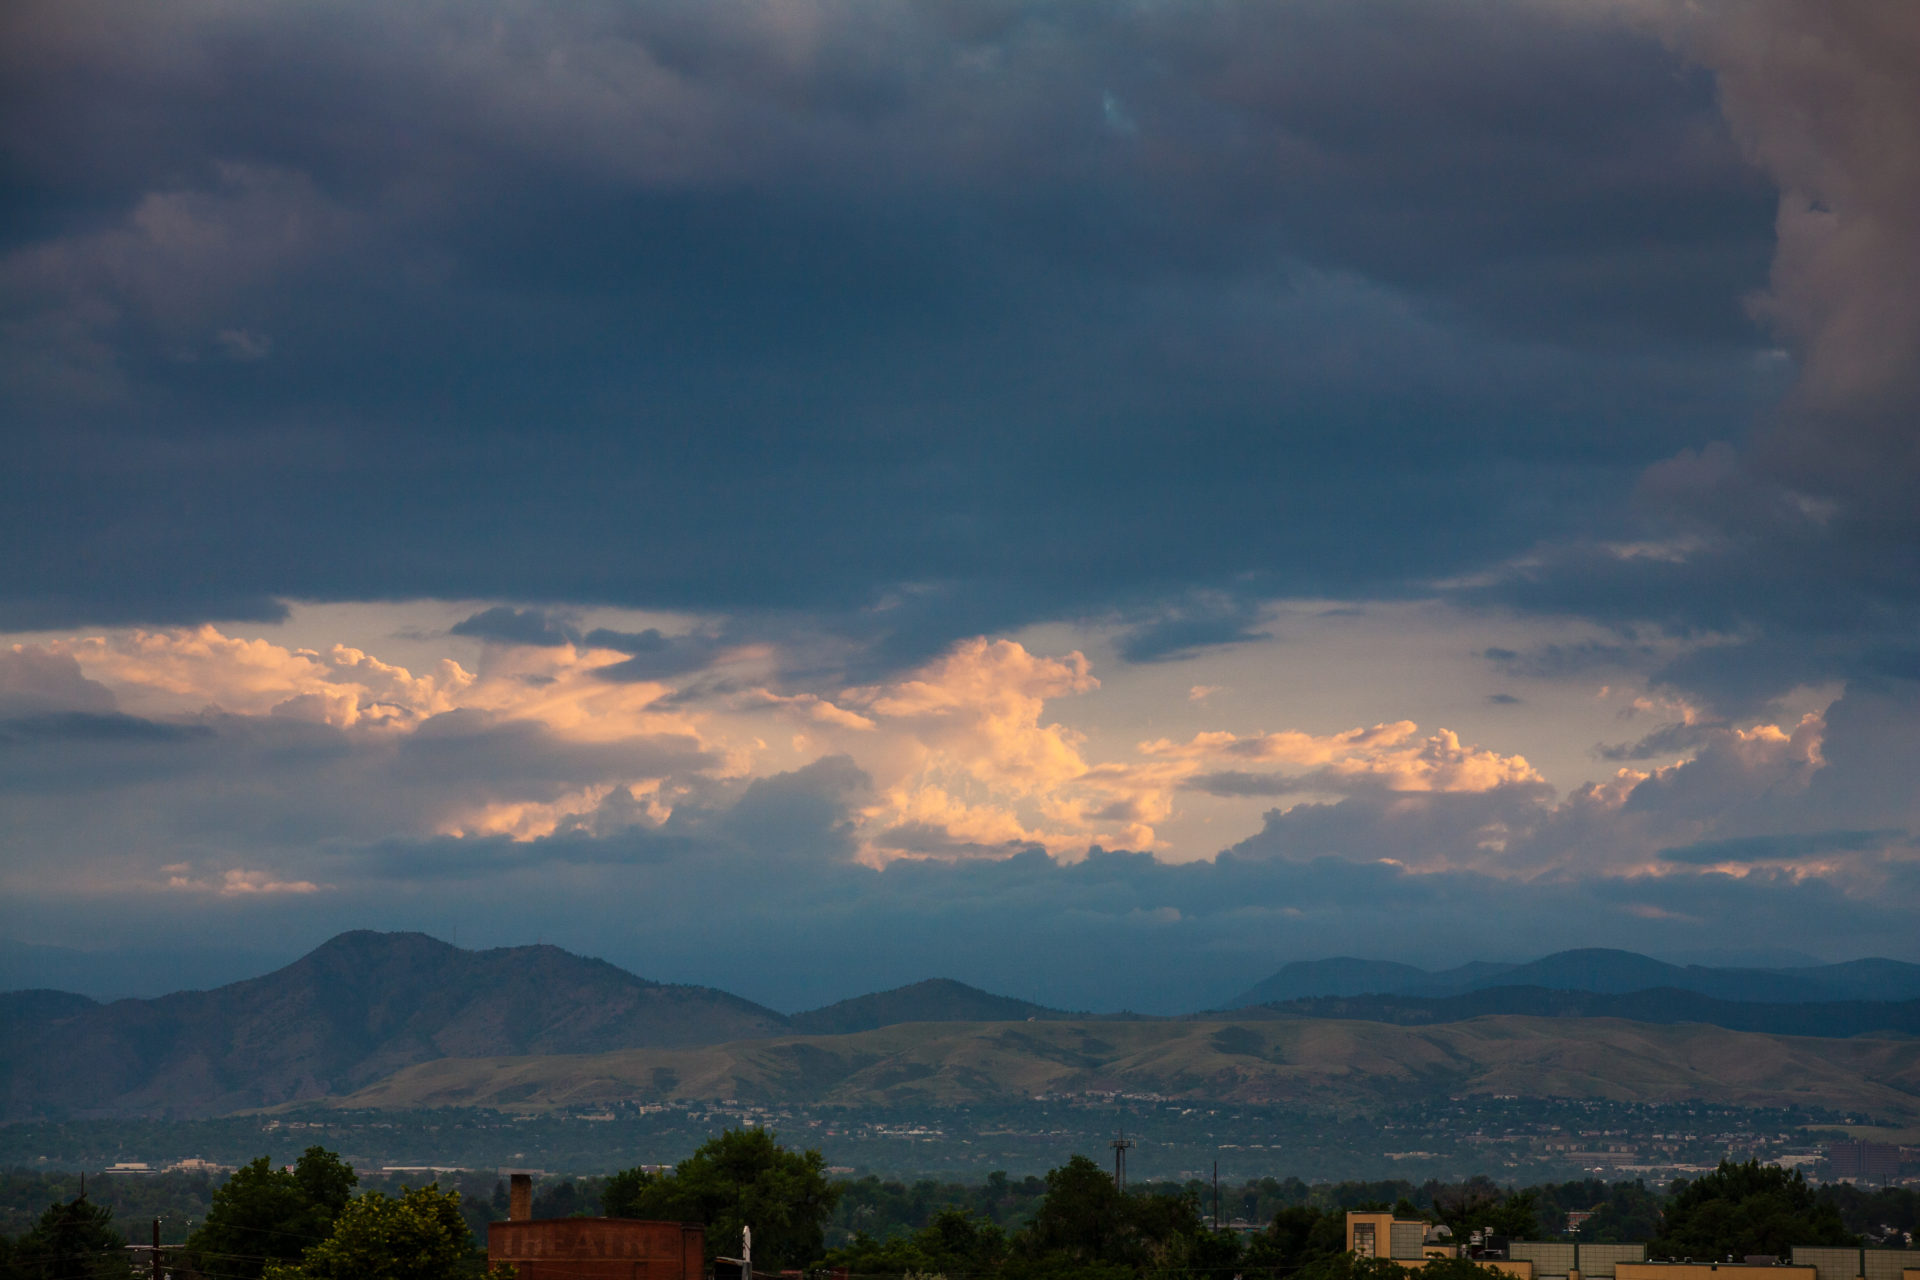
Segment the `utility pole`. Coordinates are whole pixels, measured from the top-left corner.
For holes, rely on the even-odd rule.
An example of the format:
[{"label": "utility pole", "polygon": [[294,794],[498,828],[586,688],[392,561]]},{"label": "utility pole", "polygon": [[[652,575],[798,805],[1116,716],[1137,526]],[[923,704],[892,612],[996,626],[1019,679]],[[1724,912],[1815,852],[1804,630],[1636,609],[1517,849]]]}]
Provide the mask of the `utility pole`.
[{"label": "utility pole", "polygon": [[152,1221],[151,1274],[151,1280],[162,1280],[160,1228],[160,1219],[156,1217]]},{"label": "utility pole", "polygon": [[1136,1145],[1133,1141],[1125,1137],[1123,1124],[1116,1138],[1108,1144],[1113,1148],[1115,1156],[1115,1190],[1124,1191],[1126,1183],[1126,1151]]},{"label": "utility pole", "polygon": [[1213,1163],[1213,1226],[1216,1233],[1220,1228],[1220,1197],[1218,1167],[1218,1162],[1216,1158]]}]

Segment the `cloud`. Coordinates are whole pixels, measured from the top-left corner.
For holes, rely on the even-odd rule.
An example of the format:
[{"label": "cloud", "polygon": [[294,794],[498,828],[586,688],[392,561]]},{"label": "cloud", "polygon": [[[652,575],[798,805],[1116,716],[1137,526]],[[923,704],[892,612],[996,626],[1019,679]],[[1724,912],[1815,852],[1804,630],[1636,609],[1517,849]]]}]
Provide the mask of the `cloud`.
[{"label": "cloud", "polygon": [[86,677],[72,655],[59,653],[37,646],[16,644],[0,651],[0,715],[12,716],[75,713],[108,716],[118,708],[109,688]]},{"label": "cloud", "polygon": [[[8,12],[9,133],[30,218],[0,252],[16,460],[0,508],[7,543],[35,549],[0,569],[0,618],[9,626],[166,625],[277,616],[280,600],[483,598],[558,613],[595,601],[816,628],[859,641],[862,681],[919,665],[957,640],[1055,618],[1126,617],[1128,656],[1160,660],[1260,639],[1262,601],[1402,594],[1608,517],[1632,473],[1675,448],[1730,434],[1779,393],[1750,367],[1755,332],[1738,299],[1764,284],[1774,202],[1720,119],[1709,78],[1610,16],[1512,2],[1445,24],[1411,3],[1362,19],[1339,4],[1227,5],[1203,15],[1026,4],[910,13],[873,4],[635,9],[616,23],[564,5],[482,6],[484,20],[347,8],[302,21],[192,2],[162,23],[118,0],[99,27],[35,0]],[[615,678],[665,679],[684,671],[633,651]]]},{"label": "cloud", "polygon": [[1835,7],[1803,0],[1768,0],[1758,4],[1636,4],[1629,13],[1714,73],[1723,110],[1742,149],[1778,186],[1770,281],[1750,299],[1752,312],[1778,334],[1796,381],[1756,431],[1682,449],[1644,470],[1635,491],[1632,533],[1610,544],[1591,536],[1537,546],[1477,597],[1719,640],[1671,657],[1655,677],[1730,714],[1750,713],[1798,686],[1915,670],[1912,636],[1920,618],[1920,523],[1910,499],[1920,475],[1911,423],[1920,409],[1920,311],[1912,281],[1920,277],[1920,182],[1904,159],[1920,110],[1920,89],[1906,69],[1920,52],[1920,16],[1904,11]]},{"label": "cloud", "polygon": [[450,634],[478,638],[499,643],[552,647],[577,643],[582,639],[576,630],[554,619],[544,611],[535,609],[516,609],[509,606],[495,606],[475,613],[450,627]]},{"label": "cloud", "polygon": [[[1166,990],[1285,945],[1457,945],[1459,911],[1496,912],[1516,947],[1590,912],[1596,940],[1675,939],[1739,914],[1841,947],[1909,936],[1915,889],[1905,847],[1695,865],[1662,852],[1813,832],[1914,831],[1920,579],[1914,106],[1920,21],[1904,10],[1818,3],[1504,2],[1445,16],[1416,3],[1138,6],[643,5],[608,14],[549,3],[305,11],[22,0],[0,17],[15,218],[0,246],[0,374],[10,461],[0,480],[0,624],[61,635],[0,653],[9,895],[86,923],[149,862],[216,888],[175,895],[183,921],[319,921],[321,910],[399,912],[417,881],[473,909],[632,937],[637,901],[683,957],[711,956],[707,913],[743,893],[768,939],[738,953],[750,977],[817,937],[853,938],[866,973],[906,956],[1017,977],[1048,956],[1069,991],[1106,989],[1150,928]],[[1485,687],[1424,728],[1383,692],[1258,726],[1184,688],[1255,688],[1279,599],[1340,612],[1434,594],[1500,628],[1476,643],[1514,698],[1489,729]],[[477,666],[259,639],[234,620],[285,621],[288,601],[503,600],[454,626],[481,643]],[[1598,682],[1653,694],[1633,740],[1599,748],[1617,771],[1555,796],[1535,768],[1538,722]],[[575,624],[603,605],[686,615],[684,633]],[[1172,722],[1124,730],[1177,659]],[[225,893],[228,868],[321,891]],[[1542,614],[1584,625],[1537,640]]]},{"label": "cloud", "polygon": [[1403,720],[1326,736],[1289,732],[1242,736],[1225,733],[1204,733],[1183,744],[1162,740],[1141,744],[1146,755],[1194,760],[1246,760],[1287,764],[1296,772],[1251,773],[1240,769],[1203,773],[1185,779],[1187,787],[1219,796],[1279,795],[1376,789],[1393,792],[1482,791],[1504,786],[1544,785],[1544,778],[1524,759],[1462,744],[1457,734],[1444,728],[1423,739],[1416,738],[1419,726]]},{"label": "cloud", "polygon": [[1659,850],[1659,856],[1669,861],[1708,866],[1731,863],[1799,861],[1823,855],[1877,850],[1907,838],[1907,833],[1899,830],[1864,831],[1833,830],[1820,832],[1747,836],[1698,842],[1686,846]]},{"label": "cloud", "polygon": [[162,869],[170,872],[165,887],[172,891],[211,894],[223,897],[247,897],[259,895],[312,894],[320,891],[320,886],[305,880],[291,881],[276,879],[269,872],[236,868],[225,870],[217,879],[193,876],[185,863]]},{"label": "cloud", "polygon": [[[1517,955],[1585,944],[1657,950],[1734,943],[1757,926],[1787,928],[1816,955],[1908,954],[1920,890],[1904,833],[1920,828],[1908,777],[1889,758],[1916,723],[1898,690],[1851,690],[1820,719],[1711,728],[1688,760],[1575,788],[1562,799],[1496,754],[1398,722],[1332,734],[1215,734],[1115,762],[1077,752],[1084,774],[1057,774],[1057,756],[1020,744],[1050,731],[1050,699],[1092,695],[1088,667],[1002,642],[978,642],[894,683],[856,691],[873,729],[822,729],[883,750],[873,761],[829,750],[802,765],[743,776],[726,771],[731,724],[712,723],[701,741],[569,734],[473,708],[442,713],[400,733],[261,715],[200,715],[194,740],[81,740],[32,757],[86,783],[83,803],[41,782],[3,797],[9,828],[29,852],[0,881],[55,932],[69,919],[138,933],[151,899],[131,885],[173,886],[168,928],[213,927],[250,944],[321,935],[345,924],[401,927],[459,918],[464,938],[540,933],[660,976],[711,981],[792,1006],[840,996],[906,973],[941,973],[1074,1007],[1186,1008],[1225,997],[1287,959],[1348,949],[1354,936],[1380,938],[1376,952],[1429,961],[1459,958],[1458,918],[1468,911]],[[1156,787],[1167,792],[1219,761],[1283,760],[1332,796],[1267,811],[1255,832],[1208,857],[1181,863],[1101,847],[1042,799],[1086,789],[1085,813]],[[945,726],[943,777],[972,778],[973,794],[896,771],[918,731]],[[1438,766],[1421,790],[1388,790],[1364,779]],[[1503,781],[1444,773],[1486,755]],[[712,920],[736,923],[740,947],[712,948]],[[809,963],[826,936],[831,963]]]},{"label": "cloud", "polygon": [[1135,624],[1121,634],[1116,645],[1122,658],[1131,662],[1153,662],[1186,659],[1212,648],[1270,639],[1270,634],[1260,628],[1261,612],[1256,602],[1213,596],[1165,611],[1157,618]]}]

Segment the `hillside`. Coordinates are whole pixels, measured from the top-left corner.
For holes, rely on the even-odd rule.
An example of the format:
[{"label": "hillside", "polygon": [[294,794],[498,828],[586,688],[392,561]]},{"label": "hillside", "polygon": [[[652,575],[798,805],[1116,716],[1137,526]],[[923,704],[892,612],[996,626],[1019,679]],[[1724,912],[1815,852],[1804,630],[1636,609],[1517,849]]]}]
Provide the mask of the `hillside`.
[{"label": "hillside", "polygon": [[0,1113],[10,1120],[48,1112],[212,1114],[349,1091],[407,1066],[440,1057],[519,1053],[592,1053],[621,1048],[706,1044],[784,1031],[781,1015],[719,990],[653,983],[605,963],[548,946],[465,951],[421,934],[386,934],[361,931],[338,936],[293,964],[270,974],[207,991],[101,1004],[60,993],[11,993],[0,1006],[5,1034],[0,1037]]},{"label": "hillside", "polygon": [[1235,1011],[1241,1016],[1307,1017],[1388,1022],[1403,1025],[1432,1025],[1497,1015],[1572,1018],[1612,1018],[1656,1024],[1699,1023],[1736,1030],[1809,1037],[1849,1037],[1866,1034],[1920,1035],[1920,1000],[1897,1002],[1835,1001],[1787,1004],[1720,1000],[1693,992],[1664,988],[1616,994],[1551,989],[1534,986],[1501,986],[1450,997],[1399,995],[1326,996],[1274,1003]]},{"label": "hillside", "polygon": [[635,1050],[600,1055],[443,1060],[412,1067],[339,1101],[341,1106],[373,1108],[482,1106],[532,1110],[630,1100],[742,1098],[772,1103],[848,1105],[964,1104],[1112,1090],[1221,1101],[1367,1107],[1419,1097],[1480,1093],[1644,1101],[1698,1100],[1748,1106],[1797,1104],[1847,1108],[1896,1119],[1920,1116],[1920,1041],[1897,1039],[1812,1040],[1695,1026],[1651,1026],[1614,1020],[1499,1017],[1425,1028],[1327,1020],[913,1024],[841,1036],[784,1037],[698,1049]]},{"label": "hillside", "polygon": [[859,1032],[907,1022],[984,1022],[1066,1018],[1070,1014],[1010,997],[999,996],[950,979],[932,979],[889,990],[846,1000],[817,1009],[792,1015],[788,1020],[792,1032],[808,1035],[833,1035]]},{"label": "hillside", "polygon": [[1785,969],[1752,969],[1670,964],[1632,952],[1601,948],[1586,948],[1557,953],[1520,965],[1477,962],[1434,973],[1401,964],[1347,958],[1289,964],[1227,1003],[1230,1008],[1327,996],[1398,995],[1441,998],[1499,987],[1531,987],[1616,995],[1668,987],[1721,1000],[1772,1003],[1810,1003],[1830,1001],[1906,1001],[1920,998],[1920,965],[1875,958],[1830,965]]}]

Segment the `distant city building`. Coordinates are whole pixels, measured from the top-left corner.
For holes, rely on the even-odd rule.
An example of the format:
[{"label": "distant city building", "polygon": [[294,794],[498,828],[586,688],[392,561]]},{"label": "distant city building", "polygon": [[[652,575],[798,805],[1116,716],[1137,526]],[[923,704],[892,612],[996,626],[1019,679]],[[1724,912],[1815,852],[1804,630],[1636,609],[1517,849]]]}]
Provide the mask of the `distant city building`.
[{"label": "distant city building", "polygon": [[1899,1174],[1902,1151],[1898,1145],[1866,1142],[1841,1142],[1827,1145],[1825,1153],[1828,1164],[1828,1175],[1830,1179],[1887,1184],[1893,1182]]}]

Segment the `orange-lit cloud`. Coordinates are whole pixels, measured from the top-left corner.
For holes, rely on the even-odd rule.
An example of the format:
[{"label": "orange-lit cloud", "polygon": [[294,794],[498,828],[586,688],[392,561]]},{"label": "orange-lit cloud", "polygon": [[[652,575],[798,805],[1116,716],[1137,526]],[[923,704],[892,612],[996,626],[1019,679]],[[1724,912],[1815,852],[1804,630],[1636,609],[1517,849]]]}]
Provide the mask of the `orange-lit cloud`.
[{"label": "orange-lit cloud", "polygon": [[1398,721],[1322,735],[1291,731],[1244,736],[1219,732],[1203,732],[1182,743],[1162,738],[1140,744],[1141,753],[1149,757],[1190,763],[1189,774],[1199,774],[1203,765],[1243,767],[1249,763],[1282,767],[1269,776],[1277,789],[1293,778],[1299,791],[1345,791],[1363,787],[1402,792],[1476,792],[1514,784],[1542,784],[1545,780],[1524,757],[1463,744],[1456,733],[1443,727],[1422,739],[1414,722]]},{"label": "orange-lit cloud", "polygon": [[[851,820],[854,845],[869,864],[904,857],[996,857],[1032,847],[1071,861],[1096,846],[1202,856],[1212,849],[1171,850],[1160,835],[1188,795],[1245,805],[1248,827],[1273,803],[1356,795],[1419,797],[1551,793],[1530,761],[1401,719],[1325,733],[1205,731],[1097,755],[1057,707],[1101,691],[1085,654],[1044,655],[1010,639],[975,638],[896,678],[832,692],[782,692],[757,684],[746,692],[688,697],[669,680],[622,682],[604,674],[623,655],[578,644],[487,646],[475,672],[444,659],[420,675],[349,646],[302,650],[205,628],[128,632],[54,642],[47,653],[76,662],[94,692],[135,713],[191,719],[211,709],[232,717],[295,717],[325,723],[366,742],[438,744],[442,734],[522,728],[529,779],[515,783],[513,756],[484,777],[457,775],[425,823],[437,835],[535,840],[564,830],[594,832],[666,823],[692,787],[732,786],[832,755],[847,756],[870,783]],[[1579,865],[1587,847],[1605,847],[1607,858],[1658,870],[1657,849],[1713,831],[1714,813],[1668,812],[1657,830],[1623,811],[1636,786],[1701,786],[1719,772],[1717,789],[1752,795],[1757,787],[1801,786],[1820,767],[1821,720],[1810,715],[1795,726],[1697,727],[1689,759],[1580,787],[1545,818],[1536,798],[1530,817],[1488,816],[1471,835],[1423,858],[1439,866],[1525,864],[1531,872]],[[225,894],[300,892],[303,881],[210,880],[181,873],[178,887]],[[1692,718],[1691,707],[1648,703],[1635,709]],[[559,749],[588,753],[560,763]],[[1584,838],[1605,825],[1606,841]]]},{"label": "orange-lit cloud", "polygon": [[227,870],[216,877],[195,876],[186,864],[174,864],[162,869],[169,874],[165,887],[169,890],[225,897],[238,897],[313,894],[321,888],[311,881],[282,879],[267,871],[236,868]]}]

